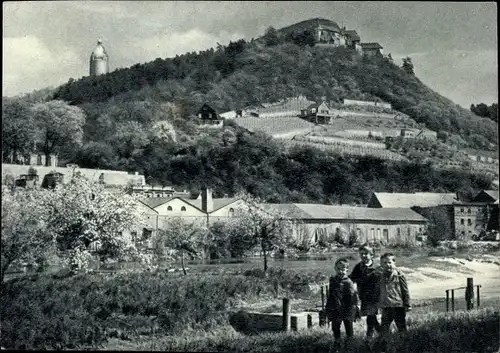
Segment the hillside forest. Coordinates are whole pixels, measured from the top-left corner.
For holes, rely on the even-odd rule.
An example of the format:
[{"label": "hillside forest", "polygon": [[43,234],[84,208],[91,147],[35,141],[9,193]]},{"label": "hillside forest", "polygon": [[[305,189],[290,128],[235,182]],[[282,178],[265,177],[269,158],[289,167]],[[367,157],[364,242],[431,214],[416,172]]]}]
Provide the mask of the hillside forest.
[{"label": "hillside forest", "polygon": [[[443,141],[452,144],[456,141],[471,148],[496,151],[498,137],[497,124],[488,117],[480,116],[457,105],[428,88],[417,77],[382,57],[360,57],[347,48],[315,48],[308,44],[307,37],[281,38],[277,36],[272,40],[239,41],[196,53],[189,53],[117,70],[102,76],[72,79],[58,88],[20,97],[3,99],[2,137],[11,136],[6,140],[2,139],[3,158],[11,151],[28,153],[35,147],[44,152],[57,152],[62,163],[77,163],[80,167],[136,171],[145,174],[149,184],[172,185],[197,191],[202,184],[210,184],[218,196],[246,191],[267,201],[278,202],[366,203],[371,191],[457,191],[469,196],[475,190],[491,187],[491,178],[466,171],[437,170],[429,164],[387,161],[372,157],[350,157],[306,147],[288,148],[265,134],[247,132],[228,120],[220,131],[199,130],[195,114],[204,102],[208,103],[220,113],[258,103],[277,101],[282,98],[303,95],[314,101],[326,100],[341,103],[343,99],[385,100],[423,126],[436,131]],[[63,115],[65,124],[61,124],[57,114]]]}]

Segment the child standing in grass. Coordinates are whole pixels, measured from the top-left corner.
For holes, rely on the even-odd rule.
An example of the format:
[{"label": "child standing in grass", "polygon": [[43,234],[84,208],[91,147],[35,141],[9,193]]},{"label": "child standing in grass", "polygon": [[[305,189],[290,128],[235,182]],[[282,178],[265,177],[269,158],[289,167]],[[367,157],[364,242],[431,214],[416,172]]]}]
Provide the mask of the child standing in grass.
[{"label": "child standing in grass", "polygon": [[341,333],[340,329],[343,321],[347,337],[353,337],[353,323],[356,319],[359,311],[359,299],[357,291],[353,282],[348,276],[349,266],[349,262],[347,258],[340,258],[335,263],[335,267],[336,275],[331,277],[329,283],[329,291],[326,306],[326,314],[332,326],[332,330],[334,334],[335,342],[335,348],[340,348],[340,343]]},{"label": "child standing in grass", "polygon": [[409,290],[405,276],[395,265],[395,255],[391,253],[386,253],[381,256],[381,271],[379,274],[379,290],[380,292],[379,305],[382,310],[381,331],[385,333],[389,332],[390,325],[394,320],[398,331],[407,331],[406,320],[406,312],[411,310]]},{"label": "child standing in grass", "polygon": [[376,271],[373,260],[374,249],[366,245],[364,245],[359,248],[359,253],[361,260],[354,268],[350,276],[351,280],[357,285],[357,288],[361,302],[361,316],[366,316],[367,330],[367,338],[373,337],[374,331],[380,332],[380,325],[377,319],[378,309],[379,291],[378,291]]}]

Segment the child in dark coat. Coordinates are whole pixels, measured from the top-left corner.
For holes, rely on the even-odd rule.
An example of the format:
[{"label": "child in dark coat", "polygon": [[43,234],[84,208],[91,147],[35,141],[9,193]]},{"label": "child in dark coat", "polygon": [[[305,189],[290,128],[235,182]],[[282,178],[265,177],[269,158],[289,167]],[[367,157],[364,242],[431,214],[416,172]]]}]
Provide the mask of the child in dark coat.
[{"label": "child in dark coat", "polygon": [[341,333],[340,329],[343,321],[347,337],[353,337],[353,323],[357,318],[359,311],[359,299],[357,291],[353,282],[348,276],[349,266],[349,262],[347,258],[340,258],[335,263],[335,267],[336,275],[331,277],[329,283],[329,291],[326,306],[326,314],[332,326],[332,330],[334,334],[336,347],[339,347]]},{"label": "child in dark coat", "polygon": [[374,253],[372,248],[366,245],[364,245],[359,248],[359,252],[361,260],[354,268],[350,276],[351,280],[357,285],[357,288],[361,302],[361,316],[366,316],[367,330],[367,338],[373,337],[374,331],[380,332],[380,325],[377,319],[379,294],[378,287],[378,280],[373,260]]}]

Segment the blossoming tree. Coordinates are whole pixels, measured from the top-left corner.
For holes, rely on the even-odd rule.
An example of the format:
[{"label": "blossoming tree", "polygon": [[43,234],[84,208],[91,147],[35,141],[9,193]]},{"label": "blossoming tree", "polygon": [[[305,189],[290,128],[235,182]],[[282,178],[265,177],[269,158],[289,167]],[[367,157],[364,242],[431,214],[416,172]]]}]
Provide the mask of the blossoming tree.
[{"label": "blossoming tree", "polygon": [[142,258],[132,238],[126,236],[126,231],[139,230],[145,223],[145,218],[137,206],[137,199],[120,191],[112,191],[105,188],[102,184],[94,183],[77,173],[76,172],[68,183],[59,185],[53,190],[46,190],[42,204],[46,209],[48,229],[54,234],[58,250],[65,254],[70,263],[77,267],[85,267],[91,256],[91,249],[99,255],[101,260],[111,258],[128,260]]}]

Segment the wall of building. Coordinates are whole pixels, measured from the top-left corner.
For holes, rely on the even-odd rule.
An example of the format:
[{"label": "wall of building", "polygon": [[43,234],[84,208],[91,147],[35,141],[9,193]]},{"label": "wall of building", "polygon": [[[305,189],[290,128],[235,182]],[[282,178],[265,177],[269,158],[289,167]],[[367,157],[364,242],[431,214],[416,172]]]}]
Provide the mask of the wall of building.
[{"label": "wall of building", "polygon": [[485,229],[488,222],[489,211],[487,205],[459,204],[453,206],[454,216],[454,232],[457,239],[471,239],[473,235],[479,235],[482,229]]},{"label": "wall of building", "polygon": [[425,233],[426,225],[424,222],[416,222],[412,223],[408,222],[389,221],[383,222],[347,220],[324,221],[304,220],[302,224],[297,224],[294,236],[299,241],[307,241],[307,238],[312,243],[328,239],[334,239],[336,233],[340,232],[344,237],[348,236],[349,232],[355,231],[360,242],[369,242],[396,243],[404,241],[415,241],[417,235]]}]

